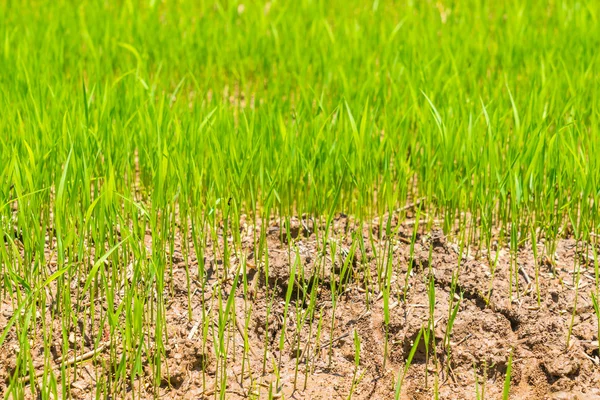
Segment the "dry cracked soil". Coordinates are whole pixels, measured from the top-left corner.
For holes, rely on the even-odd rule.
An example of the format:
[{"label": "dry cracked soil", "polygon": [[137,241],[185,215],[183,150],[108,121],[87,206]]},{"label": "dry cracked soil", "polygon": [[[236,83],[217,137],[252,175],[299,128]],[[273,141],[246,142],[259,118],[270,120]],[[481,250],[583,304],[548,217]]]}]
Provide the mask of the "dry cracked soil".
[{"label": "dry cracked soil", "polygon": [[[418,232],[412,258],[410,240],[414,227],[404,222],[389,239],[377,221],[365,228],[343,214],[334,218],[327,250],[323,253],[321,224],[294,217],[288,225],[272,219],[265,227],[243,220],[240,226],[241,252],[246,260],[246,274],[238,273],[239,284],[234,294],[235,324],[228,325],[226,355],[216,359],[215,346],[219,299],[227,299],[242,258],[230,255],[228,276],[223,273],[223,231],[215,242],[209,241],[200,262],[193,249],[183,258],[180,237],[174,250],[166,252],[172,269],[167,278],[164,300],[166,307],[165,349],[160,373],[142,356],[144,373],[126,383],[112,398],[152,398],[195,399],[219,397],[222,375],[227,374],[226,399],[251,398],[344,399],[351,393],[355,399],[393,399],[395,383],[414,347],[414,356],[402,382],[401,399],[432,399],[435,386],[441,399],[501,398],[511,353],[512,363],[510,399],[600,399],[600,363],[598,351],[598,319],[592,306],[591,291],[596,289],[593,263],[588,248],[569,238],[558,239],[553,257],[540,255],[537,265],[531,244],[519,248],[514,258],[507,248],[463,249],[434,227],[427,232]],[[91,321],[86,306],[107,309],[107,300],[101,297],[82,305],[78,324],[73,324],[67,340],[73,345],[65,355],[60,320],[50,312],[38,313],[37,324],[44,320],[54,331],[49,356],[40,337],[30,337],[33,375],[41,373],[46,356],[55,364],[78,355],[82,358],[65,369],[69,396],[76,399],[91,399],[99,382],[114,371],[121,344],[99,344],[87,337],[81,327],[97,324],[96,329],[107,329],[100,320]],[[0,393],[4,392],[10,379],[26,379],[12,376],[19,347],[14,326],[0,348]],[[384,295],[377,290],[382,269],[389,266],[380,260],[390,260],[390,317],[387,325],[384,316]],[[0,306],[0,327],[6,326],[17,305],[9,295]],[[268,255],[260,258],[253,253],[255,234],[265,228]],[[314,286],[316,306],[312,324],[307,322],[308,298]],[[199,264],[204,265],[206,284],[202,285],[193,275]],[[355,331],[360,340],[359,364],[356,368]],[[449,308],[458,307],[450,333]],[[435,290],[433,317],[430,312],[432,283]],[[290,306],[285,310],[285,301],[291,281]],[[428,334],[428,343],[422,338],[414,345],[420,331]],[[334,304],[331,294],[333,289],[340,292]],[[160,374],[158,389],[151,383]],[[455,282],[452,275],[461,265]],[[268,257],[268,279],[264,274]],[[285,329],[282,352],[280,341]],[[332,256],[332,241],[337,251]],[[41,385],[40,380],[27,385]]]}]

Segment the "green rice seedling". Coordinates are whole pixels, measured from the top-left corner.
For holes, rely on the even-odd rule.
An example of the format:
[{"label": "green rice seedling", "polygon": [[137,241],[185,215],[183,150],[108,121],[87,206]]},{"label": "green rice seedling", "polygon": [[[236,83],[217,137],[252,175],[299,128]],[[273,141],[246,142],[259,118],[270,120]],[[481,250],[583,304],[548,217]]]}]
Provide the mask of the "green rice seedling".
[{"label": "green rice seedling", "polygon": [[419,331],[412,345],[408,356],[406,359],[404,367],[398,373],[394,390],[394,399],[399,400],[402,392],[402,387],[405,376],[409,369],[415,354],[417,350],[422,336],[425,328],[422,327]]},{"label": "green rice seedling", "polygon": [[392,258],[391,241],[388,247],[386,260],[385,267],[385,276],[386,278],[382,289],[383,301],[384,325],[385,332],[384,343],[384,350],[383,367],[385,368],[388,356],[389,335],[390,313],[390,300],[391,288],[392,266]]},{"label": "green rice seedling", "polygon": [[354,346],[354,369],[350,391],[348,396],[348,400],[351,400],[355,387],[357,383],[357,376],[360,364],[361,345],[361,341],[359,336],[356,330],[354,330],[353,340]]},{"label": "green rice seedling", "polygon": [[541,298],[539,280],[539,261],[537,245],[537,238],[536,231],[532,228],[531,235],[532,251],[533,251],[535,271],[535,278],[536,294],[538,306],[539,308],[541,305]]},{"label": "green rice seedling", "polygon": [[412,272],[414,260],[415,243],[416,243],[419,226],[421,211],[421,207],[419,206],[416,211],[415,222],[413,228],[410,246],[409,262],[407,268],[405,279],[403,294],[403,300],[406,304],[410,276]]},{"label": "green rice seedling", "polygon": [[479,385],[480,387],[479,381],[479,377],[477,373],[477,370],[475,366],[473,366],[474,375],[475,387],[475,396],[476,400],[482,400],[484,399],[483,390],[483,385],[480,391]]},{"label": "green rice seedling", "polygon": [[510,239],[510,250],[509,273],[509,300],[512,302],[514,299],[514,292],[516,291],[518,297],[519,294],[518,285],[518,265],[517,261],[518,243],[518,226],[514,222],[511,228]]},{"label": "green rice seedling", "polygon": [[[570,346],[570,341],[575,320],[575,316],[577,315],[577,309],[579,294],[580,280],[581,266],[579,261],[576,258],[574,261],[574,267],[575,271],[573,279],[574,281],[574,288],[575,288],[573,309],[568,329],[565,347],[567,350]],[[580,245],[578,244],[576,248]]]},{"label": "green rice seedling", "polygon": [[249,300],[248,271],[248,265],[246,257],[243,255],[241,267],[242,285],[244,301],[244,324],[242,328],[237,321],[235,321],[238,329],[242,335],[243,345],[243,350],[241,370],[241,374],[244,375],[245,373],[246,362],[250,363],[249,356],[250,353],[255,354],[250,349],[249,337],[248,332],[252,310],[252,304]]},{"label": "green rice seedling", "polygon": [[457,300],[456,300],[458,283],[462,262],[465,244],[464,233],[464,225],[461,229],[461,235],[462,237],[459,249],[458,265],[455,271],[453,272],[450,287],[449,296],[448,319],[443,341],[443,345],[446,350],[447,363],[450,363],[450,342],[452,330],[457,315],[462,302],[462,292]]},{"label": "green rice seedling", "polygon": [[595,294],[593,290],[591,293],[592,303],[597,318],[598,324],[597,341],[598,339],[598,353],[600,356],[600,305],[599,301],[600,295],[600,270],[598,260],[598,256],[596,246],[592,246],[593,252],[594,263],[595,285]]},{"label": "green rice seedling", "polygon": [[286,291],[285,300],[283,319],[283,325],[281,331],[279,342],[279,368],[281,368],[281,359],[284,347],[286,335],[287,326],[288,322],[288,312],[290,303],[296,280],[296,273],[298,266],[300,262],[300,256],[296,247],[296,256],[295,261],[291,265],[291,269]]},{"label": "green rice seedling", "polygon": [[504,400],[508,400],[510,397],[511,382],[512,376],[513,351],[513,349],[512,348],[507,362],[507,367],[504,384],[503,386],[502,399]]},{"label": "green rice seedling", "polygon": [[[332,273],[332,277],[330,280],[330,293],[332,305],[331,322],[330,328],[328,358],[328,364],[331,365],[333,354],[333,342],[335,338],[336,312],[339,297],[338,290],[338,285],[335,278]],[[329,245],[331,250],[331,255],[332,263],[337,257],[338,251],[338,247],[337,242],[331,241]]]},{"label": "green rice seedling", "polygon": [[320,356],[320,347],[322,331],[323,315],[323,311],[322,308],[319,314],[319,317],[317,325],[317,329],[315,337],[316,341],[315,354],[315,356]]},{"label": "green rice seedling", "polygon": [[390,316],[390,312],[389,301],[390,295],[389,288],[384,287],[382,292],[383,298],[383,303],[384,325],[385,334],[384,341],[384,359],[383,364],[385,368],[388,355],[389,328]]},{"label": "green rice seedling", "polygon": [[[318,275],[312,285],[308,307],[304,315],[304,321],[308,320],[309,326],[309,337],[313,337],[312,333],[313,331],[315,316],[319,283]],[[319,340],[313,345],[309,340],[305,345],[302,354],[304,356],[305,362],[304,369],[305,367],[304,384],[304,390],[306,390],[308,379],[308,374],[310,370],[310,366],[309,363],[312,358],[311,349],[318,349],[319,344]],[[316,337],[318,339],[320,335],[320,323],[322,319],[322,313],[319,318],[319,326]],[[300,344],[300,335],[298,335],[298,347]],[[295,382],[297,379],[297,369],[296,367]],[[301,328],[297,331],[300,332]]]},{"label": "green rice seedling", "polygon": [[349,249],[347,249],[342,247],[340,253],[341,268],[339,274],[339,280],[340,284],[338,287],[339,295],[343,294],[347,286],[348,282],[352,282],[352,281],[356,274],[354,268],[356,248],[357,245],[354,239]]},{"label": "green rice seedling", "polygon": [[[427,328],[423,333],[425,349],[426,365],[429,364],[430,351],[433,351],[433,360],[435,369],[434,384],[434,394],[437,393],[438,385],[438,375],[439,371],[438,366],[438,360],[436,352],[435,327],[436,329],[435,310],[436,299],[435,294],[435,281],[431,267],[432,249],[430,246],[429,262],[430,268],[427,286],[427,291],[429,311],[429,315],[427,324]],[[426,369],[425,376],[425,384],[428,388],[428,372]]]},{"label": "green rice seedling", "polygon": [[488,261],[490,264],[490,280],[487,292],[486,299],[486,303],[490,304],[489,303],[492,294],[494,281],[498,263],[500,254],[500,250],[503,242],[504,236],[504,232],[501,230],[499,235],[498,242],[494,258],[492,260],[488,256]]},{"label": "green rice seedling", "polygon": [[279,367],[278,366],[274,359],[273,362],[273,371],[275,375],[275,382],[269,382],[268,400],[269,399],[274,399],[280,397],[279,391],[280,385],[281,372]]},{"label": "green rice seedling", "polygon": [[294,380],[293,384],[294,390],[296,390],[300,363],[302,353],[300,339],[302,329],[305,323],[305,318],[309,311],[303,312],[302,307],[301,307],[303,300],[297,299],[295,306],[296,320],[296,330],[294,342],[295,346],[292,350],[293,354],[292,354],[295,359],[294,368]]},{"label": "green rice seedling", "polygon": [[[596,314],[597,319],[600,324],[600,309],[598,297],[597,293],[591,292],[591,296],[593,308]],[[600,328],[598,328],[597,337],[598,345],[597,343],[599,354],[600,352]]]},{"label": "green rice seedling", "polygon": [[[224,398],[226,393],[227,383],[226,363],[227,355],[227,345],[228,341],[225,335],[227,326],[230,324],[230,320],[235,320],[235,310],[234,312],[236,292],[239,280],[239,270],[235,274],[224,309],[219,303],[218,326],[218,334],[215,346],[217,360],[219,360],[221,368],[221,374],[219,388],[219,394],[220,398]],[[221,296],[219,292],[219,300],[221,303]]]},{"label": "green rice seedling", "polygon": [[[358,241],[359,245],[358,247],[360,252],[361,257],[360,264],[361,262],[360,269],[363,274],[362,286],[366,289],[370,288],[372,284],[372,278],[370,268],[368,268],[368,264],[366,253],[366,248],[363,234],[357,234],[353,241]],[[364,290],[366,306],[368,310],[371,306],[371,290]],[[361,223],[358,229],[358,233],[363,231],[363,224]],[[371,230],[369,230],[369,234],[371,237]]]},{"label": "green rice seedling", "polygon": [[448,320],[444,337],[444,340],[443,344],[446,350],[446,355],[449,363],[450,362],[451,350],[450,342],[452,331],[456,317],[460,308],[463,298],[462,293],[460,294],[458,299],[455,301],[456,288],[456,284],[458,280],[458,273],[454,273],[452,278],[451,287],[449,295],[450,302],[449,303],[449,311]]}]

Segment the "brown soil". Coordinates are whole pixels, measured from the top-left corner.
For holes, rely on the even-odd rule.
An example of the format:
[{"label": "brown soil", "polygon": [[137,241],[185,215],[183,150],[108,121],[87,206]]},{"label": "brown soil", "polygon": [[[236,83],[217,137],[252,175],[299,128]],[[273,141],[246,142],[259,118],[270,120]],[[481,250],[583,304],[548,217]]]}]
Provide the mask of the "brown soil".
[{"label": "brown soil", "polygon": [[[507,249],[490,250],[491,260],[498,259],[494,275],[485,249],[464,251],[459,261],[459,247],[437,230],[420,234],[411,260],[409,240],[412,230],[410,223],[400,226],[393,238],[386,239],[377,224],[362,228],[344,215],[335,218],[330,243],[335,241],[338,252],[334,257],[330,248],[322,255],[322,232],[318,239],[312,221],[292,220],[288,231],[273,220],[267,228],[269,279],[265,279],[265,262],[252,253],[255,232],[262,228],[243,222],[240,231],[243,248],[234,253],[247,257],[247,275],[241,274],[235,297],[236,325],[227,329],[226,358],[215,354],[219,300],[218,290],[204,290],[194,277],[187,284],[186,265],[180,248],[169,254],[173,271],[165,286],[166,322],[165,352],[161,371],[153,370],[148,362],[154,348],[145,349],[139,378],[129,379],[112,398],[147,398],[151,397],[193,399],[218,397],[220,385],[214,378],[227,373],[226,398],[268,397],[270,391],[275,398],[317,399],[347,399],[352,388],[354,399],[393,398],[394,386],[420,330],[430,325],[428,350],[422,338],[403,382],[401,398],[414,399],[432,398],[436,386],[441,399],[501,398],[509,359],[512,350],[511,399],[600,399],[600,361],[598,351],[598,320],[593,310],[590,293],[595,289],[594,270],[588,254],[572,239],[559,239],[554,256],[539,255],[539,304],[535,286],[536,269],[531,244],[519,249],[515,266]],[[72,398],[92,398],[98,383],[114,372],[119,359],[120,344],[108,344],[65,369]],[[222,237],[216,243],[209,242],[203,258],[208,288],[221,286],[222,308],[226,303],[235,273],[242,264],[240,256],[229,257],[229,277],[224,272]],[[100,346],[74,326],[68,340],[74,347],[65,355],[60,323],[44,313],[46,322],[55,328],[49,356],[53,363],[91,351]],[[0,394],[13,372],[18,343],[14,326],[0,350]],[[391,250],[390,324],[385,325],[383,295],[377,291],[378,274],[385,265],[376,265]],[[298,330],[297,323],[310,307],[296,298],[317,284],[316,310],[313,325],[306,323]],[[45,358],[41,337],[31,337],[34,374],[41,371]],[[0,328],[6,325],[14,311],[15,301],[8,297],[0,307]],[[463,294],[449,339],[449,346],[444,346],[450,305],[457,303]],[[285,325],[285,301],[292,264],[297,266]],[[428,291],[430,277],[435,285],[435,314],[430,318]],[[107,330],[102,320],[91,321],[83,308],[78,321]],[[355,367],[354,331],[361,340],[359,367]],[[453,274],[461,264],[454,299],[450,298]],[[344,288],[334,307],[331,295],[332,285]],[[199,265],[193,255],[186,261],[193,276]],[[107,309],[106,298],[94,299],[95,307]],[[581,265],[580,281],[577,289],[574,265]],[[413,268],[404,295],[405,279],[409,265]],[[362,234],[365,249],[352,243]],[[283,351],[279,351],[281,333],[285,329]],[[161,386],[154,391],[152,382],[157,377]],[[384,357],[387,331],[388,356]],[[348,266],[344,280],[344,263]]]}]

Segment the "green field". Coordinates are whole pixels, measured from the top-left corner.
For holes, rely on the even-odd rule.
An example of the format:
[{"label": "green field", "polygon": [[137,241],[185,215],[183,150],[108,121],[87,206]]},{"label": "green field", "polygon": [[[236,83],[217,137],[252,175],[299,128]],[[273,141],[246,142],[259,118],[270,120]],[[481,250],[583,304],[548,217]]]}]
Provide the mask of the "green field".
[{"label": "green field", "polygon": [[[600,187],[600,4],[597,0],[333,1],[54,0],[0,0],[0,239],[0,394],[5,398],[315,398],[335,381],[338,398],[490,398],[540,398],[568,387],[589,395],[600,380],[598,239]],[[555,373],[547,360],[538,361],[547,379],[526,382],[528,352],[543,354],[541,347],[519,348],[527,325],[526,304],[546,320],[558,318],[550,340],[559,357],[585,353],[576,370]],[[470,312],[497,314],[508,326],[502,355],[489,360],[452,332]],[[415,331],[407,332],[409,308],[424,314]],[[371,322],[369,330],[347,322],[364,310]],[[470,265],[484,268],[473,278]],[[473,383],[459,377],[462,367]],[[426,304],[415,308],[420,292]],[[460,361],[461,347],[470,361]]]}]

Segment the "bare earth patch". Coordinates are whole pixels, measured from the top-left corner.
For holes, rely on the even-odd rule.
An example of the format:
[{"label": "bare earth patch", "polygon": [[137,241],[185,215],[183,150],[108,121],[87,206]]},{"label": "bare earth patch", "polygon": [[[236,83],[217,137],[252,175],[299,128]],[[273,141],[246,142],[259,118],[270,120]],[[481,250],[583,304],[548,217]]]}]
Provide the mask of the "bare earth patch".
[{"label": "bare earth patch", "polygon": [[[107,299],[97,298],[80,308],[79,319],[66,339],[71,348],[63,355],[65,339],[49,308],[38,311],[35,322],[53,325],[51,348],[45,351],[41,336],[30,339],[34,379],[13,376],[16,356],[19,351],[16,328],[12,328],[0,349],[0,393],[6,390],[9,379],[27,379],[29,387],[41,384],[39,375],[47,357],[60,377],[62,362],[72,398],[90,399],[101,385],[118,388],[114,398],[162,398],[185,399],[214,398],[223,390],[227,398],[274,397],[305,399],[346,399],[352,389],[354,399],[393,398],[396,380],[420,331],[430,318],[428,284],[431,275],[435,286],[434,326],[428,349],[420,342],[403,382],[401,399],[431,399],[435,384],[442,399],[465,399],[484,394],[486,398],[501,398],[509,357],[513,351],[511,399],[600,399],[600,367],[597,318],[592,307],[590,292],[595,289],[593,263],[581,261],[587,257],[573,239],[559,239],[555,255],[538,264],[539,304],[535,285],[536,267],[531,246],[522,247],[512,268],[508,248],[489,252],[497,262],[495,269],[474,249],[464,253],[439,231],[419,233],[412,258],[410,252],[411,225],[401,226],[393,238],[385,238],[376,225],[370,228],[357,226],[352,219],[342,215],[335,218],[329,241],[335,241],[336,254],[332,254],[331,243],[323,253],[323,230],[317,237],[314,221],[294,219],[288,228],[273,220],[266,229],[268,254],[268,279],[265,275],[267,258],[253,254],[255,233],[263,229],[258,225],[242,224],[240,235],[243,246],[224,264],[222,235],[216,242],[209,241],[202,261],[206,282],[202,286],[197,273],[199,262],[192,250],[186,262],[179,247],[167,255],[172,266],[165,283],[164,300],[167,324],[160,370],[152,367],[154,337],[142,338],[148,345],[141,350],[139,372],[125,382],[107,384],[123,356],[122,345],[117,342],[96,342],[80,326],[97,331],[107,328],[102,319],[90,320],[89,307],[108,310]],[[216,355],[219,311],[224,309],[237,271],[238,284],[234,299],[235,324],[228,324],[223,344],[226,354]],[[378,276],[385,265],[377,264],[391,250],[391,272],[390,321],[386,328]],[[0,327],[5,327],[18,306],[15,299],[6,299],[0,306]],[[449,338],[449,348],[444,346],[450,305],[461,301]],[[308,297],[316,284],[313,324],[308,323]],[[360,337],[360,363],[356,370],[354,332]],[[450,298],[453,273],[461,265],[454,298]],[[333,304],[331,290],[344,290]],[[285,303],[290,283],[291,302],[286,312]],[[578,286],[574,266],[581,264]],[[387,330],[388,356],[384,355]],[[153,328],[151,319],[142,322]],[[158,389],[151,383],[160,380]]]}]

